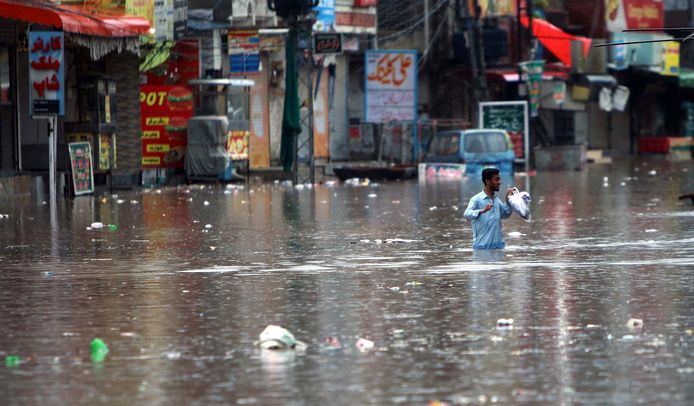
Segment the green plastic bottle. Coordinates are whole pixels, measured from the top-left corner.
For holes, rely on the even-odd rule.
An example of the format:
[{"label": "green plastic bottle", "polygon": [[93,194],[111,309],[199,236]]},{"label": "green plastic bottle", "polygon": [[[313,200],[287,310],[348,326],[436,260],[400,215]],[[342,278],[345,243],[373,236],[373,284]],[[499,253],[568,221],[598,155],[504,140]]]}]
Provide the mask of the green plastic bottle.
[{"label": "green plastic bottle", "polygon": [[109,231],[116,231],[118,229],[117,225],[111,224],[109,224],[108,227]]},{"label": "green plastic bottle", "polygon": [[5,357],[5,366],[8,367],[15,367],[19,365],[20,361],[20,357],[16,355],[9,355]]},{"label": "green plastic bottle", "polygon": [[91,361],[98,363],[103,362],[105,358],[109,351],[108,346],[104,342],[104,341],[98,338],[94,338],[91,342],[90,346],[91,348]]}]

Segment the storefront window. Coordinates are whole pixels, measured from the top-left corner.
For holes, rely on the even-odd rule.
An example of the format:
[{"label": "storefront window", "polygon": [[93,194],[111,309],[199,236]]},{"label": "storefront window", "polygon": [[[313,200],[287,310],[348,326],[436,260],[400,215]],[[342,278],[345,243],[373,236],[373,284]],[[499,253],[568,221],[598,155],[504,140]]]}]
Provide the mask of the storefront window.
[{"label": "storefront window", "polygon": [[10,96],[10,71],[9,56],[9,52],[7,47],[0,47],[0,103],[6,103],[11,101]]}]

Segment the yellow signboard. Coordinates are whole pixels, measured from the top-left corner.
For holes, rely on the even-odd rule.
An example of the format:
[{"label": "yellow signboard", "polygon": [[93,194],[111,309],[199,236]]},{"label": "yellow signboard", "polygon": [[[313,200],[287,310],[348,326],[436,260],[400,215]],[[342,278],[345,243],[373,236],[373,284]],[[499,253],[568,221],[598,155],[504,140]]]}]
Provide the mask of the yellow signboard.
[{"label": "yellow signboard", "polygon": [[661,74],[669,76],[679,76],[680,60],[680,43],[675,41],[663,43],[663,47],[661,69]]},{"label": "yellow signboard", "polygon": [[125,9],[126,13],[131,15],[138,16],[142,17],[146,19],[151,23],[153,23],[154,11],[154,1],[150,0],[126,0]]},{"label": "yellow signboard", "polygon": [[170,145],[166,144],[148,144],[146,148],[147,152],[168,152],[170,148]]},{"label": "yellow signboard", "polygon": [[142,165],[146,166],[149,165],[156,166],[154,165],[159,165],[161,164],[161,160],[160,157],[143,157],[142,160]]},{"label": "yellow signboard", "polygon": [[143,131],[142,136],[143,139],[159,139],[160,137],[160,131]]}]

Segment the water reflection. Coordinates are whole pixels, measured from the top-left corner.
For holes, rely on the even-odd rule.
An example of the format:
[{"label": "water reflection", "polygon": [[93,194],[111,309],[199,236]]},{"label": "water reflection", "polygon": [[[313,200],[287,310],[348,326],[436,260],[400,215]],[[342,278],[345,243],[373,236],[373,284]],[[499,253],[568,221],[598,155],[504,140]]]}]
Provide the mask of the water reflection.
[{"label": "water reflection", "polygon": [[[453,403],[525,403],[538,404],[612,403],[689,404],[693,397],[694,291],[691,270],[694,265],[694,209],[676,196],[694,190],[692,163],[626,161],[604,166],[594,165],[582,172],[542,173],[528,180],[533,199],[533,222],[527,223],[515,215],[504,222],[507,250],[478,252],[471,249],[472,230],[461,216],[470,197],[482,189],[478,179],[430,184],[403,182],[358,187],[320,185],[299,190],[270,184],[227,188],[217,185],[138,191],[60,201],[55,218],[38,199],[0,199],[10,219],[0,218],[0,356],[16,354],[27,360],[15,368],[0,369],[0,380],[9,391],[10,404],[173,403],[226,404],[425,404],[436,398]],[[267,324],[281,324],[310,345],[305,355],[261,353],[252,344]],[[91,365],[87,348],[93,337],[103,338],[111,350],[102,366]],[[355,347],[359,337],[375,341],[374,350],[362,352]],[[625,325],[631,317],[643,319],[645,327],[636,331]],[[86,230],[95,221],[116,225],[117,229]],[[497,329],[497,319],[514,318],[513,329]],[[334,337],[342,345],[327,347],[324,337]],[[513,184],[522,185],[526,178],[515,178]]]}]

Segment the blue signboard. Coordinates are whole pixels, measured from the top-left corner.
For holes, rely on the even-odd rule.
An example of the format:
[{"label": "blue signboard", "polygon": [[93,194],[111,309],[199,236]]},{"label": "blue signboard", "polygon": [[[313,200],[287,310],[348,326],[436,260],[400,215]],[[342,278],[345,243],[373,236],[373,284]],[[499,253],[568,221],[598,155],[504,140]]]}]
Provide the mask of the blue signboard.
[{"label": "blue signboard", "polygon": [[314,31],[327,32],[334,32],[335,20],[335,0],[320,0],[318,5],[314,8],[317,12],[317,18],[313,28]]},{"label": "blue signboard", "polygon": [[29,49],[30,107],[32,116],[64,115],[64,95],[65,91],[64,68],[64,39],[62,31],[29,31]]}]

